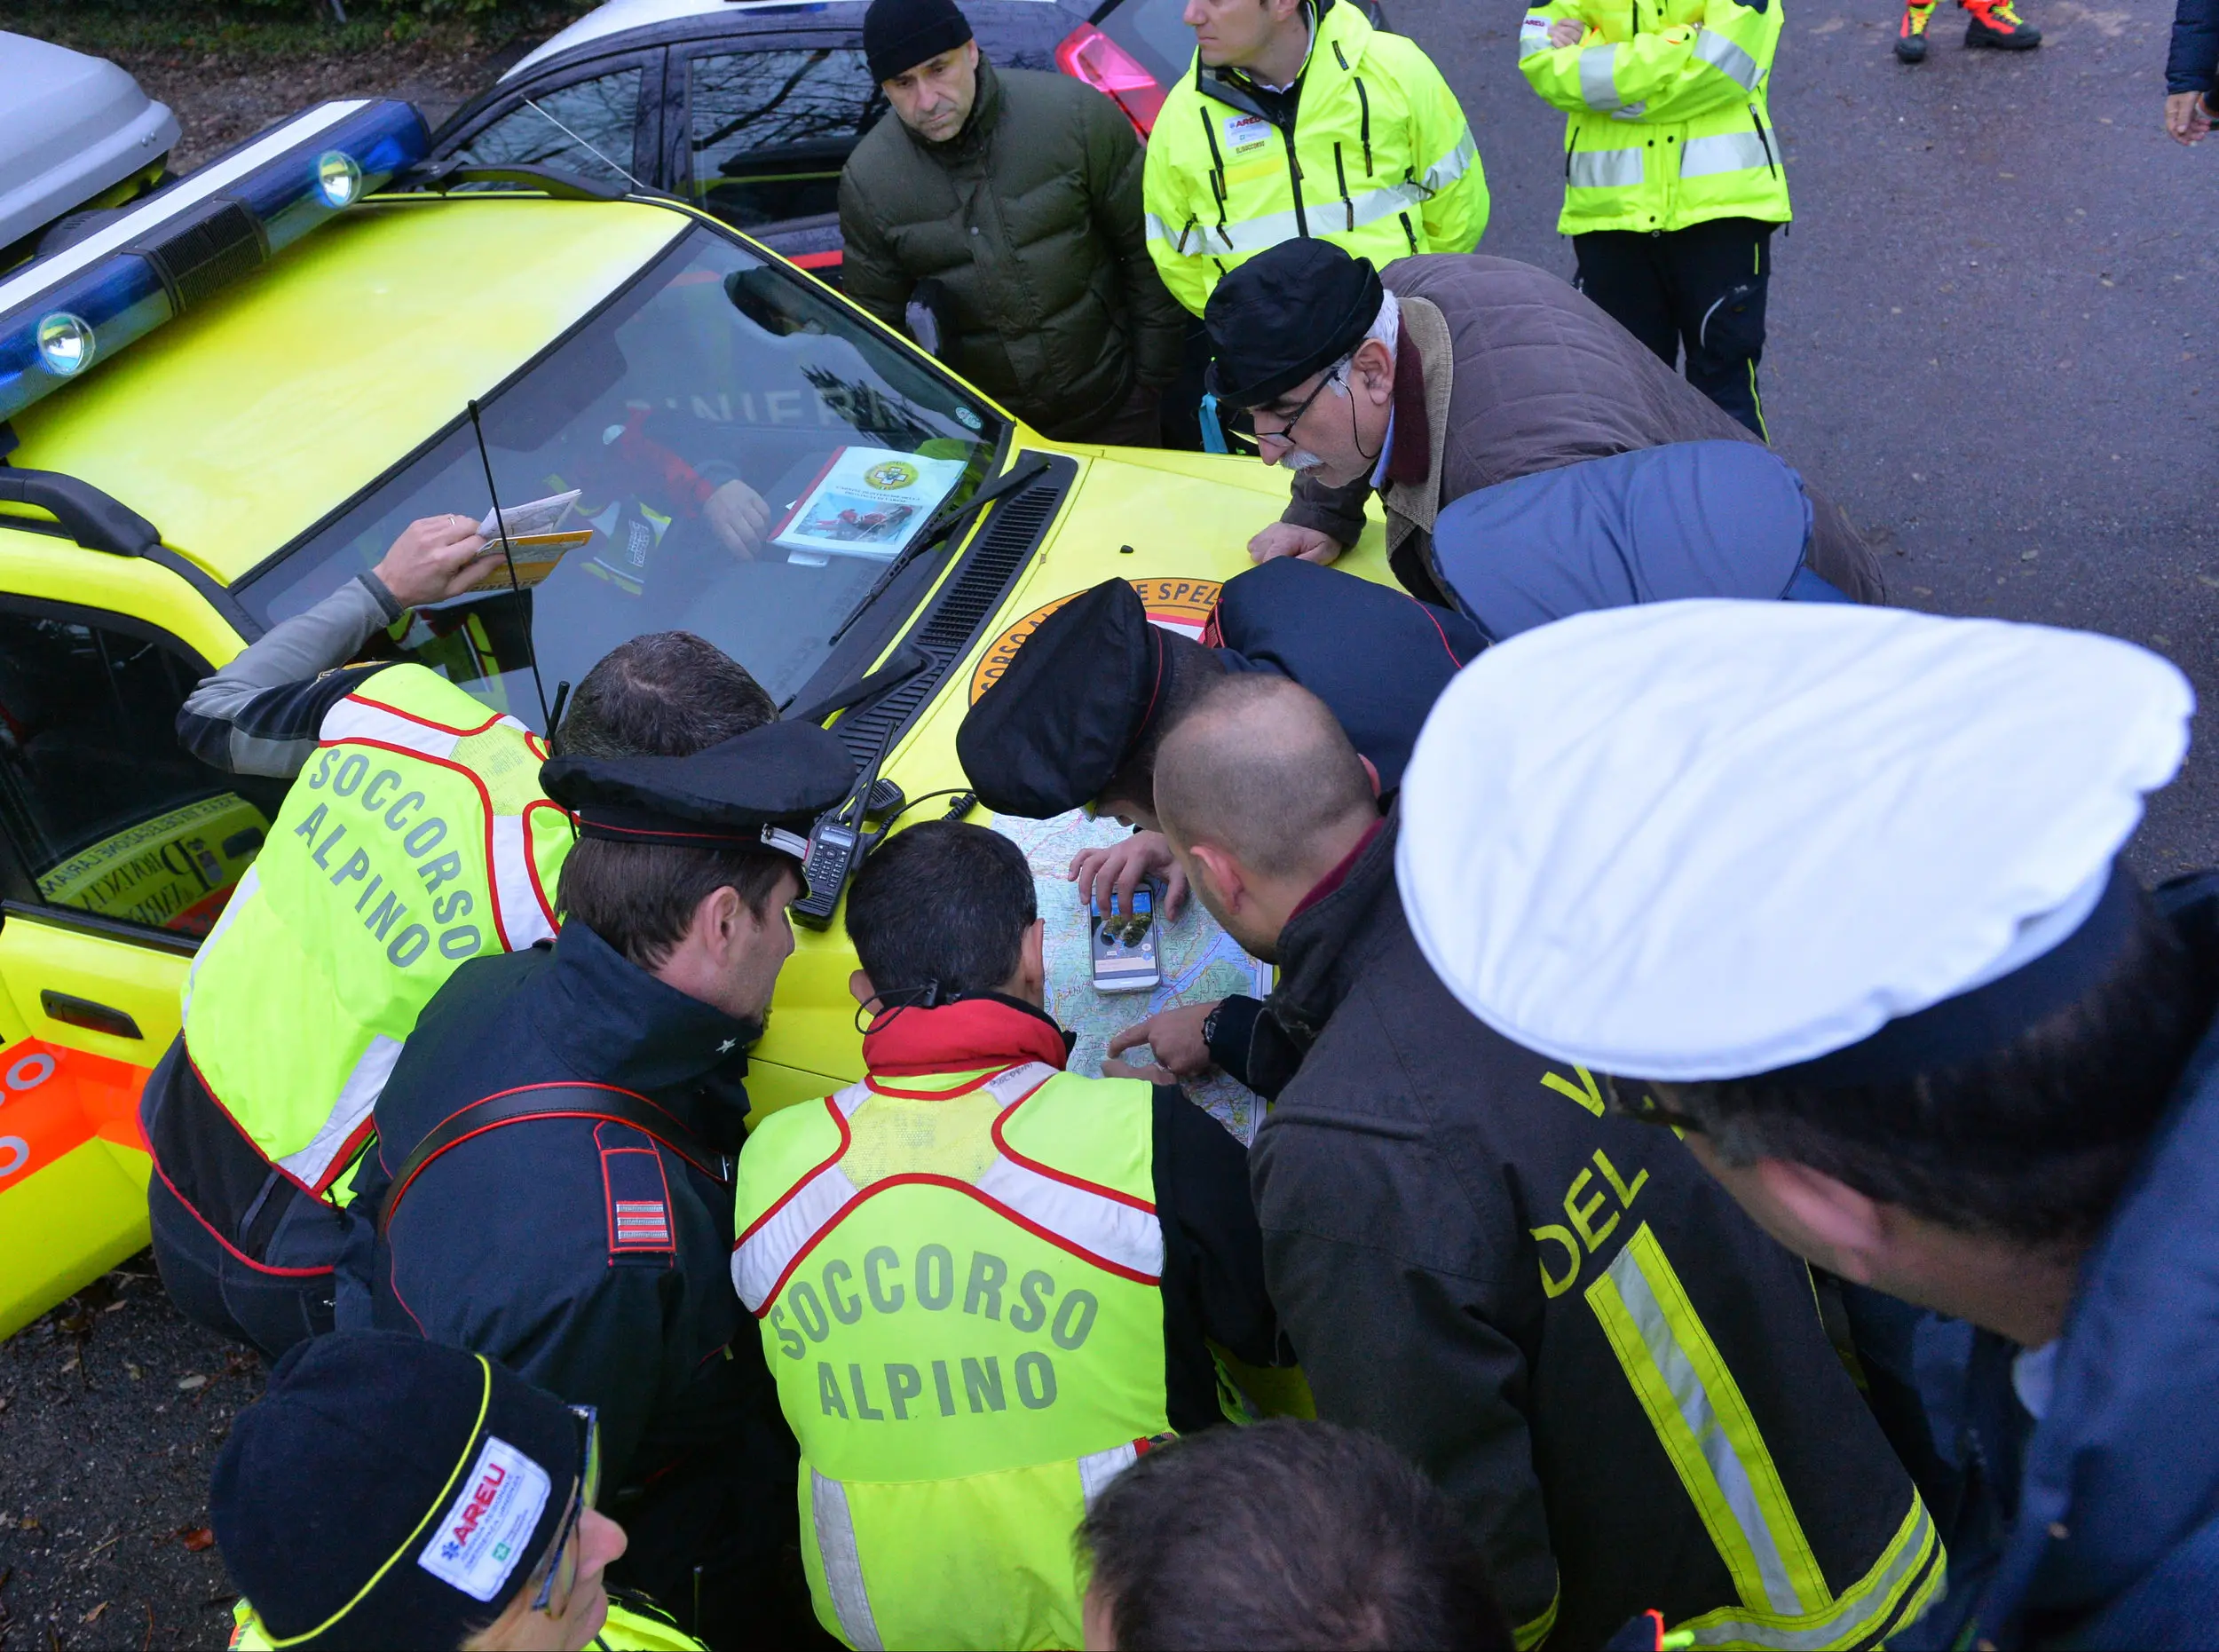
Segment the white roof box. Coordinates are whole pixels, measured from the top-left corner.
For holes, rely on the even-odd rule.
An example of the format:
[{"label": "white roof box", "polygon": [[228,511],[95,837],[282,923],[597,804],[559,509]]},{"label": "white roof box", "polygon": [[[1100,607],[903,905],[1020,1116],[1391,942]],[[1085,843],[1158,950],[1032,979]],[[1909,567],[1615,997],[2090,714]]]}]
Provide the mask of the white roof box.
[{"label": "white roof box", "polygon": [[0,247],[32,233],[166,154],[179,138],[179,124],[167,106],[151,100],[129,74],[111,62],[20,35],[0,32]]}]

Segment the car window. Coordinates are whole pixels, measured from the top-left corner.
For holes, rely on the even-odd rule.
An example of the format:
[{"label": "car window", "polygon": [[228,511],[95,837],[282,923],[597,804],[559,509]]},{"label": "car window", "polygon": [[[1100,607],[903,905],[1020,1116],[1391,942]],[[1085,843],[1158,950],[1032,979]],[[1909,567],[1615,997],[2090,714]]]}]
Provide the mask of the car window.
[{"label": "car window", "polygon": [[883,99],[859,48],[820,47],[696,57],[689,64],[688,99],[692,187],[697,203],[743,228],[836,211],[839,172],[861,132],[884,108]]},{"label": "car window", "polygon": [[631,181],[642,71],[636,67],[532,94],[453,152],[465,164],[485,166],[538,165],[620,186]]},{"label": "car window", "polygon": [[598,315],[483,407],[484,461],[465,420],[288,556],[238,589],[241,603],[265,624],[300,612],[377,561],[407,522],[424,516],[486,511],[488,462],[507,509],[577,490],[576,503],[544,544],[525,546],[519,574],[528,589],[493,590],[421,612],[375,641],[384,652],[422,662],[543,731],[537,687],[552,698],[616,644],[644,632],[685,628],[738,659],[779,701],[799,690],[826,658],[834,628],[937,510],[967,498],[992,462],[1004,423],[928,363],[808,281],[703,225],[691,231]]},{"label": "car window", "polygon": [[178,711],[201,673],[194,664],[161,643],[118,628],[31,613],[0,612],[0,825],[39,902],[185,935],[204,936],[260,846],[284,786],[230,777],[184,754],[175,731]]},{"label": "car window", "polygon": [[1185,0],[1124,0],[1096,25],[1136,59],[1165,87],[1174,85],[1193,62],[1196,50],[1196,34],[1182,21]]}]

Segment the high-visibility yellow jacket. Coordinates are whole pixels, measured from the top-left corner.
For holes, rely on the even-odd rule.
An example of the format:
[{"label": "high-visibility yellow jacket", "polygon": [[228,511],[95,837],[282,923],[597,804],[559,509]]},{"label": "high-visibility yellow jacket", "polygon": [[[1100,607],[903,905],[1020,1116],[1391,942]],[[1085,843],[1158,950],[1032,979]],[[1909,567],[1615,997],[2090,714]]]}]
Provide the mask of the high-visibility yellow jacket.
[{"label": "high-visibility yellow jacket", "polygon": [[[1778,141],[1771,127],[1765,93],[1781,28],[1781,0],[1664,0],[1661,7],[1631,0],[1552,0],[1526,12],[1520,36],[1520,68],[1540,98],[1567,112],[1565,202],[1558,230],[1566,234],[1607,230],[1664,232],[1727,216],[1783,223],[1792,217]],[[1577,45],[1551,47],[1548,28],[1560,19],[1581,22],[1586,32]]]},{"label": "high-visibility yellow jacket", "polygon": [[1465,253],[1474,249],[1488,222],[1489,202],[1482,168],[1463,111],[1436,67],[1413,41],[1374,28],[1355,4],[1333,4],[1317,20],[1289,122],[1274,121],[1285,101],[1260,97],[1238,72],[1209,70],[1198,59],[1168,94],[1149,138],[1143,183],[1149,249],[1171,293],[1198,315],[1219,278],[1245,259],[1283,241],[1306,236],[1329,240],[1378,265],[1414,253]]}]

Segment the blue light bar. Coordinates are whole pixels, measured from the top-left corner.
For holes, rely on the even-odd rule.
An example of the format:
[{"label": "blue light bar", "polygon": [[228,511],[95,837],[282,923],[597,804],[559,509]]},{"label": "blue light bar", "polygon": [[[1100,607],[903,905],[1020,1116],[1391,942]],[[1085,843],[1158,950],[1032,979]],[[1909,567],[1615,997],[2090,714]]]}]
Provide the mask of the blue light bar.
[{"label": "blue light bar", "polygon": [[252,271],[422,156],[429,144],[425,123],[412,105],[392,100],[340,100],[315,106],[125,209],[83,240],[0,278],[0,420],[16,413]]}]

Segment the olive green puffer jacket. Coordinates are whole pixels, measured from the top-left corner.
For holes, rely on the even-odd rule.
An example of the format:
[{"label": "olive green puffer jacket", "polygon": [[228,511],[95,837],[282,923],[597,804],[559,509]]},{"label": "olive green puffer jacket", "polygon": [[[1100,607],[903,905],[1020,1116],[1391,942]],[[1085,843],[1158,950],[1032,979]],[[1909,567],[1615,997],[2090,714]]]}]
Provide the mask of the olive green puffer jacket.
[{"label": "olive green puffer jacket", "polygon": [[1186,316],[1165,289],[1146,249],[1141,200],[1143,151],[1128,121],[1107,97],[1063,75],[993,67],[982,57],[976,102],[963,131],[944,145],[920,139],[889,112],[860,140],[843,170],[839,198],[845,247],[843,285],[848,296],[899,331],[916,283],[935,277],[944,287],[947,330],[940,352],[952,368],[1049,437],[1078,440],[1123,406],[1135,383],[1160,390],[1178,371]]}]

